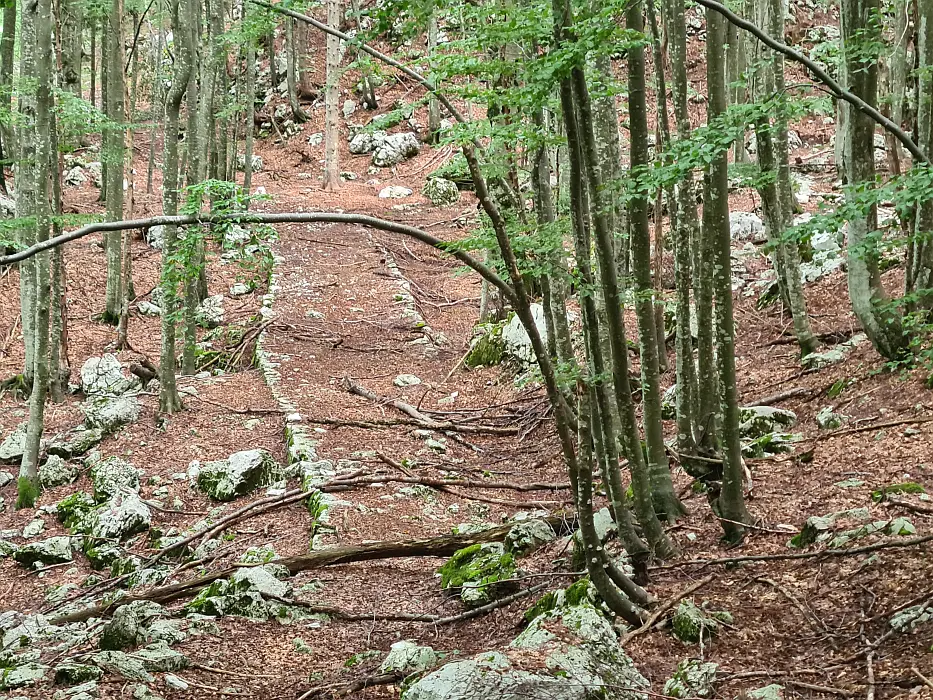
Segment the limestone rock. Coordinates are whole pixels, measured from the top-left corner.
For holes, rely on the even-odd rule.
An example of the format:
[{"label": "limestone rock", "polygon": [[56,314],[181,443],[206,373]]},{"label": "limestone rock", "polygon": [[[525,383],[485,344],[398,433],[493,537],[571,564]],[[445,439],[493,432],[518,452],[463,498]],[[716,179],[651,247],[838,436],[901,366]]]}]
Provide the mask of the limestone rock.
[{"label": "limestone rock", "polygon": [[13,482],[15,478],[11,472],[7,471],[0,471],[0,488],[4,487]]},{"label": "limestone rock", "polygon": [[0,690],[10,690],[35,685],[44,680],[50,667],[34,662],[29,662],[22,665],[4,669],[0,673]]},{"label": "limestone rock", "polygon": [[220,501],[228,501],[251,492],[267,481],[276,466],[275,461],[271,454],[264,450],[257,449],[234,453],[226,459],[208,462],[200,466],[196,479],[197,486],[213,499]]},{"label": "limestone rock", "polygon": [[834,413],[832,406],[825,406],[817,412],[815,419],[820,429],[827,430],[831,430],[839,428],[845,422],[848,417],[842,414]]},{"label": "limestone rock", "polygon": [[102,675],[102,671],[96,666],[73,662],[64,662],[55,667],[55,683],[61,685],[76,685],[99,680]]},{"label": "limestone rock", "polygon": [[43,487],[47,488],[70,483],[77,477],[78,471],[75,466],[67,462],[59,456],[55,455],[50,455],[46,461],[39,467],[38,472],[39,480]]},{"label": "limestone rock", "polygon": [[107,503],[95,509],[91,517],[91,524],[90,533],[93,537],[106,540],[121,540],[134,534],[148,530],[151,525],[151,513],[149,508],[135,492],[113,495]]},{"label": "limestone rock", "polygon": [[675,698],[707,698],[712,696],[718,668],[718,664],[692,659],[685,659],[679,663],[676,670],[671,678],[667,680],[663,688],[664,695]]},{"label": "limestone rock", "polygon": [[517,555],[528,554],[544,544],[554,540],[556,536],[551,526],[546,521],[538,519],[531,519],[516,524],[510,529],[505,538],[505,546],[507,550]]},{"label": "limestone rock", "polygon": [[135,652],[134,657],[140,660],[147,671],[156,672],[165,672],[182,670],[188,666],[188,658],[180,652],[170,649],[166,644],[161,643],[151,644]]},{"label": "limestone rock", "polygon": [[373,164],[378,167],[390,167],[418,154],[421,148],[416,135],[410,131],[386,136],[378,143],[374,140]]},{"label": "limestone rock", "polygon": [[411,188],[395,185],[384,187],[379,193],[379,198],[386,199],[405,198],[411,196],[413,192]]},{"label": "limestone rock", "polygon": [[394,386],[405,388],[404,387],[419,385],[423,382],[421,379],[415,375],[411,374],[398,374],[393,381]]},{"label": "limestone rock", "polygon": [[764,224],[761,218],[756,214],[749,212],[731,212],[729,220],[731,239],[738,241],[750,241],[754,243],[763,243],[766,239]]},{"label": "limestone rock", "polygon": [[264,565],[262,566],[241,568],[230,577],[231,583],[241,590],[253,590],[264,596],[275,597],[285,597],[291,592],[291,586],[286,582],[282,581],[275,575],[276,571],[274,567],[279,565]]},{"label": "limestone rock", "polygon": [[99,644],[102,650],[118,651],[135,647],[145,639],[145,626],[148,621],[165,614],[165,609],[160,605],[151,601],[133,601],[116,609],[109,622],[105,626]]},{"label": "limestone rock", "polygon": [[66,186],[77,187],[87,182],[88,178],[83,168],[79,166],[74,166],[67,171],[63,177],[63,181]]},{"label": "limestone rock", "polygon": [[48,454],[67,459],[83,455],[97,445],[103,438],[103,430],[80,426],[62,435],[55,438],[48,448]]},{"label": "limestone rock", "polygon": [[485,543],[473,545],[459,550],[439,569],[443,589],[459,589],[461,600],[469,607],[479,607],[509,592],[514,586],[512,579],[516,571],[513,557],[501,543]]},{"label": "limestone rock", "polygon": [[201,302],[196,312],[196,323],[201,327],[211,329],[218,327],[224,322],[224,299],[223,295],[215,295],[208,297]]},{"label": "limestone rock", "polygon": [[15,428],[0,444],[0,463],[9,464],[20,463],[25,448],[27,429],[27,423],[22,423]]},{"label": "limestone rock", "polygon": [[122,366],[116,356],[108,353],[100,357],[92,357],[87,360],[82,367],[80,373],[82,390],[89,396],[121,396],[129,391],[138,389],[141,385],[139,378],[132,374],[128,379],[123,373]]},{"label": "limestone rock", "polygon": [[19,548],[13,555],[14,560],[25,566],[30,567],[38,562],[44,565],[49,565],[69,562],[73,560],[70,538],[63,536],[57,536],[38,542],[27,544]]},{"label": "limestone rock", "polygon": [[438,656],[430,646],[421,646],[410,640],[404,640],[392,644],[389,652],[379,668],[379,673],[384,674],[396,672],[406,675],[424,672],[436,666],[438,662]]},{"label": "limestone rock", "polygon": [[129,680],[148,682],[153,682],[154,678],[146,669],[141,661],[122,651],[101,651],[91,656],[91,661],[105,671],[117,674]]},{"label": "limestone rock", "polygon": [[90,470],[90,476],[94,489],[94,497],[99,503],[108,500],[115,496],[128,492],[138,492],[140,485],[140,471],[130,463],[116,457],[110,457],[93,464]]},{"label": "limestone rock", "polygon": [[[263,170],[264,164],[262,158],[256,154],[251,157],[252,172],[259,172]],[[245,158],[245,154],[240,154],[237,158],[237,169],[244,172],[246,163]]]},{"label": "limestone rock", "polygon": [[163,225],[157,225],[144,230],[144,237],[147,243],[153,248],[157,250],[162,250],[164,243],[165,233],[166,227]]},{"label": "limestone rock", "polygon": [[774,433],[792,427],[796,423],[797,417],[795,413],[789,410],[766,406],[740,407],[740,434],[743,438],[750,439],[758,438],[770,433]]},{"label": "limestone rock", "polygon": [[816,353],[811,353],[802,359],[802,364],[809,369],[821,369],[828,366],[842,362],[851,351],[858,346],[867,341],[867,335],[862,332],[853,336],[847,341],[825,351]]},{"label": "limestone rock", "polygon": [[458,202],[460,198],[460,193],[459,189],[455,183],[446,178],[429,178],[422,189],[422,195],[430,201],[434,206],[450,206]]},{"label": "limestone rock", "polygon": [[139,418],[141,407],[138,399],[134,396],[122,396],[116,397],[99,396],[90,398],[81,405],[85,415],[85,424],[92,429],[99,429],[105,434],[111,434],[127,424],[134,422]]},{"label": "limestone rock", "polygon": [[362,132],[357,134],[350,140],[349,147],[350,153],[356,155],[368,154],[374,151],[377,143],[382,143],[386,137],[385,131],[377,131],[375,132]]},{"label": "limestone rock", "polygon": [[698,607],[691,600],[683,600],[678,604],[672,619],[673,635],[682,641],[688,643],[699,643],[702,638],[707,640],[719,633],[720,621],[728,623],[732,620],[731,614],[724,612],[709,612]]},{"label": "limestone rock", "polygon": [[[513,315],[502,329],[501,335],[506,353],[520,362],[529,365],[535,363],[535,357],[530,338],[524,328],[517,315]],[[534,302],[531,306],[531,313],[542,341],[546,346],[547,340],[547,330],[543,306]]]},{"label": "limestone rock", "polygon": [[137,310],[140,315],[148,317],[157,317],[162,315],[162,309],[154,303],[147,301],[142,301],[137,304]]},{"label": "limestone rock", "polygon": [[784,686],[777,684],[770,684],[766,686],[748,691],[747,696],[753,700],[784,700]]}]

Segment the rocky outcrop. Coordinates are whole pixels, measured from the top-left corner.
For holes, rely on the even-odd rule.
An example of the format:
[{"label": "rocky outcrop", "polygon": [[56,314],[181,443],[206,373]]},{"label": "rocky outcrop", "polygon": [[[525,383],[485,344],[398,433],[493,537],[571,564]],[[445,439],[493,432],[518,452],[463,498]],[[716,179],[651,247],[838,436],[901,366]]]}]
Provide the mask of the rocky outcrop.
[{"label": "rocky outcrop", "polygon": [[193,464],[189,469],[189,475],[203,492],[215,500],[222,501],[229,501],[239,496],[246,495],[267,482],[277,467],[275,460],[269,452],[258,449],[234,453],[226,459],[213,461],[202,464]]}]

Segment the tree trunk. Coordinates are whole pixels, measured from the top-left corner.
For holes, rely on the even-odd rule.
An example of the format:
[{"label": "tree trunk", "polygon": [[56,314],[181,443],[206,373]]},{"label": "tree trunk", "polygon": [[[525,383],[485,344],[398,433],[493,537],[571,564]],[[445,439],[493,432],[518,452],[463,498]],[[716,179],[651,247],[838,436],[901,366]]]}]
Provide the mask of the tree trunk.
[{"label": "tree trunk", "polygon": [[[51,157],[50,130],[51,125],[53,60],[51,0],[39,0],[35,3],[27,0],[23,4],[23,42],[34,39],[36,93],[34,130],[31,137],[35,145],[35,163],[26,167],[34,169],[36,242],[47,240],[50,234],[49,181]],[[20,469],[17,508],[32,507],[39,489],[38,465],[49,376],[50,264],[50,253],[46,251],[36,255],[35,372],[31,391],[26,442]],[[33,32],[27,34],[26,23],[34,23]]]},{"label": "tree trunk", "polygon": [[[256,76],[256,54],[254,42],[250,40],[247,46],[246,55],[246,76],[245,80],[246,106],[243,187],[248,195],[251,191],[253,146],[255,128]],[[248,4],[244,2],[244,11]]]},{"label": "tree trunk", "polygon": [[[2,34],[0,38],[0,109],[11,110],[12,89],[14,70],[14,52],[16,36],[17,4],[14,0],[4,5],[2,19],[3,23]],[[0,155],[8,159],[14,158],[15,148],[14,131],[13,127],[4,123],[0,128],[0,139],[3,145],[3,151]]]},{"label": "tree trunk", "polygon": [[[718,501],[718,512],[726,538],[734,542],[740,541],[744,535],[744,526],[750,519],[745,506],[743,492],[743,470],[739,429],[739,414],[735,367],[735,332],[731,278],[731,239],[729,223],[728,186],[728,155],[723,151],[709,166],[707,196],[704,201],[704,237],[708,237],[713,257],[708,263],[713,269],[715,304],[718,382],[720,390],[721,427],[720,432],[723,464],[722,483]],[[707,86],[709,99],[708,118],[712,120],[726,111],[726,85],[723,53],[726,31],[726,19],[710,9],[707,13]]]},{"label": "tree trunk", "polygon": [[[428,126],[429,142],[435,144],[439,142],[441,125],[440,106],[436,98],[432,96],[429,100],[428,105]],[[428,24],[426,44],[426,49],[429,62],[433,61],[436,52],[439,32],[437,16],[437,9],[432,9]],[[434,69],[429,72],[432,77],[432,84],[437,84],[433,77]]]},{"label": "tree trunk", "polygon": [[77,0],[64,0],[60,3],[61,23],[61,87],[67,91],[78,97],[82,97],[82,68],[84,8],[82,3]]},{"label": "tree trunk", "polygon": [[[635,289],[635,308],[638,324],[643,394],[643,416],[648,470],[650,475],[652,496],[656,512],[671,520],[686,512],[677,498],[673,488],[663,435],[661,420],[661,407],[658,339],[653,296],[654,290],[651,277],[651,247],[647,197],[637,193],[629,200],[629,211],[633,277]],[[639,44],[629,48],[627,56],[629,95],[629,111],[631,150],[631,168],[636,179],[640,171],[646,172],[650,166],[648,155],[648,132],[644,45]],[[626,11],[626,27],[635,35],[644,33],[642,3],[632,1]]]},{"label": "tree trunk", "polygon": [[162,58],[164,51],[165,34],[159,27],[155,57],[155,64],[152,68],[152,74],[151,97],[152,101],[150,112],[153,119],[153,123],[150,133],[150,144],[147,173],[147,181],[146,192],[151,195],[153,191],[153,180],[155,165],[156,146],[158,127],[155,110],[159,109],[158,114],[164,115],[164,94],[162,64]]},{"label": "tree trunk", "polygon": [[[336,191],[340,185],[340,177],[338,157],[339,126],[338,113],[339,88],[340,72],[339,67],[340,39],[328,34],[326,41],[326,68],[325,109],[325,159],[323,181],[324,191]],[[339,27],[342,12],[340,0],[327,0],[327,14],[328,26]]]},{"label": "tree trunk", "polygon": [[287,17],[285,21],[286,33],[286,76],[288,99],[293,118],[296,123],[304,122],[306,118],[300,107],[297,89],[297,62],[298,51],[296,45],[295,20]]},{"label": "tree trunk", "polygon": [[98,68],[97,63],[97,22],[93,20],[90,24],[90,92],[89,96],[91,106],[96,106],[97,100],[97,72]]},{"label": "tree trunk", "polygon": [[[107,215],[109,220],[122,220],[124,213],[124,169],[125,151],[124,130],[126,123],[124,86],[123,0],[112,0],[107,37],[107,63],[106,110],[112,126],[108,129],[104,151],[106,160]],[[107,263],[106,304],[102,319],[108,323],[115,324],[119,321],[123,298],[123,262],[122,237],[120,233],[105,234]]]},{"label": "tree trunk", "polygon": [[[852,217],[848,222],[848,289],[854,312],[876,350],[887,359],[898,359],[907,350],[907,338],[903,330],[899,313],[889,304],[889,298],[882,284],[876,247],[868,237],[877,227],[877,213],[874,204],[865,215]],[[843,85],[867,103],[874,106],[877,96],[878,63],[865,55],[864,43],[869,41],[880,42],[880,28],[874,19],[880,11],[879,0],[842,0],[840,14],[844,75]],[[868,185],[875,177],[873,137],[875,121],[840,101],[845,117],[845,129],[842,133],[846,183],[851,188]]]}]

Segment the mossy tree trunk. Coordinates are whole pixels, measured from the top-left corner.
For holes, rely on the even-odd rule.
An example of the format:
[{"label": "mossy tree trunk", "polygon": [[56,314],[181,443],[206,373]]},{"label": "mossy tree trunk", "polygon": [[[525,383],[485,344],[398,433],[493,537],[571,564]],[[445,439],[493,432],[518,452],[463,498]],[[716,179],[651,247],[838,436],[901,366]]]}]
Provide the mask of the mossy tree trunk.
[{"label": "mossy tree trunk", "polygon": [[[336,191],[340,186],[340,175],[338,155],[339,131],[339,115],[340,41],[336,36],[328,35],[326,41],[326,63],[325,112],[325,157],[323,187],[326,191]],[[327,0],[327,18],[329,27],[339,28],[342,12],[342,3],[338,0]]]}]

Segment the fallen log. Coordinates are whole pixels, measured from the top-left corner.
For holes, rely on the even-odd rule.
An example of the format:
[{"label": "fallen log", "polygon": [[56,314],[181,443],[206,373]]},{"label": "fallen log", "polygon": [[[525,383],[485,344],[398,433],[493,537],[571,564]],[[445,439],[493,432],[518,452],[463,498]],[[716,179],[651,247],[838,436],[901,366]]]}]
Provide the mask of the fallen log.
[{"label": "fallen log", "polygon": [[[291,575],[304,571],[343,564],[386,559],[416,557],[446,557],[465,547],[481,543],[502,541],[515,523],[508,523],[484,531],[463,535],[449,535],[427,539],[397,542],[387,541],[359,545],[337,546],[302,555],[277,559],[275,563],[286,567]],[[227,567],[188,581],[154,588],[144,593],[129,595],[106,604],[101,604],[54,618],[51,624],[59,625],[103,616],[130,602],[148,600],[162,604],[193,596],[215,581],[229,576],[245,566],[257,566],[240,564]],[[544,520],[559,533],[569,533],[572,529],[575,519],[557,515]]]}]

